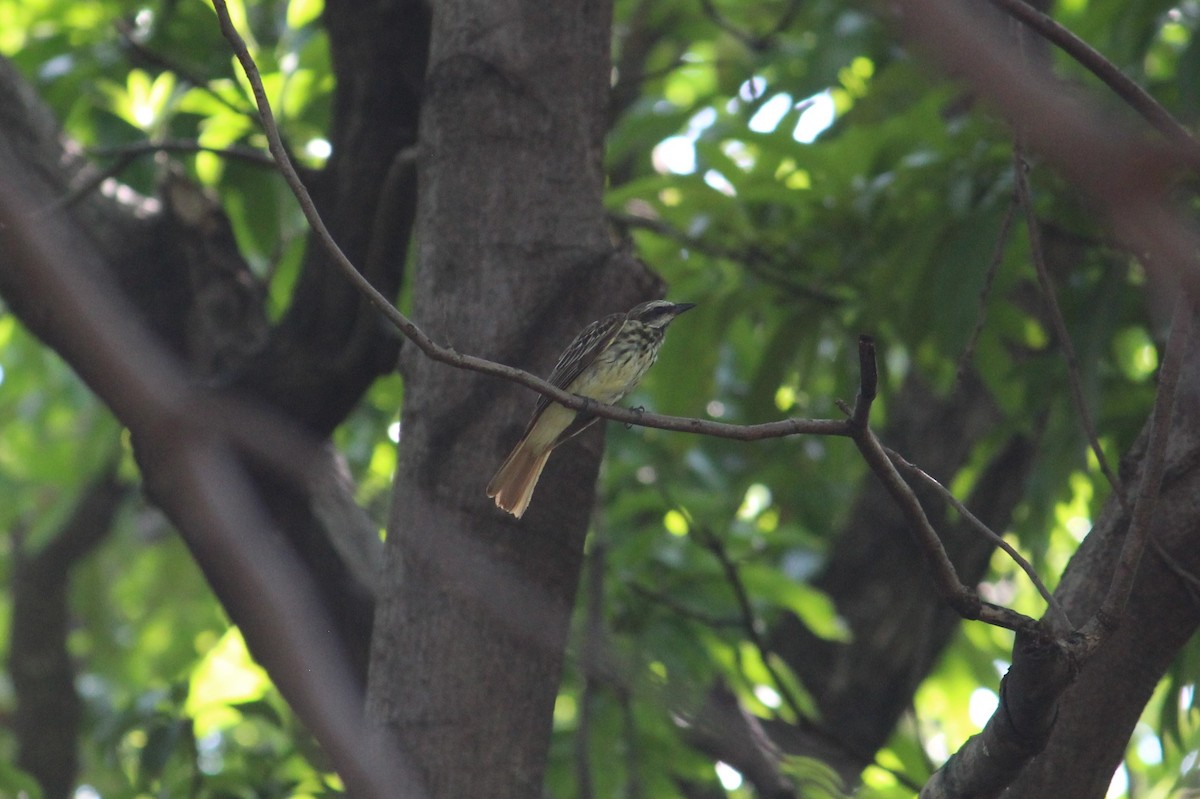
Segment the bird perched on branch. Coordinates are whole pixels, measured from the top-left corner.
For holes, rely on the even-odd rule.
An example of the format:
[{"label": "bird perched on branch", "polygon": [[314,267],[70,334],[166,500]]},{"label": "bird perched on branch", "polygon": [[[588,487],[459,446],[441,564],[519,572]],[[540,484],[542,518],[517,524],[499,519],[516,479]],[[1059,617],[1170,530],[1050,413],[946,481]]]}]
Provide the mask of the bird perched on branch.
[{"label": "bird perched on branch", "polygon": [[[606,404],[614,403],[633,390],[656,359],[667,327],[678,315],[692,308],[695,304],[654,300],[637,305],[627,313],[609,315],[589,325],[572,342],[562,354],[548,379],[549,383],[568,392]],[[487,487],[487,494],[502,509],[520,518],[527,508],[540,475],[553,449],[564,441],[578,434],[596,421],[596,417],[555,404],[548,397],[540,396],[523,436],[499,468]]]}]

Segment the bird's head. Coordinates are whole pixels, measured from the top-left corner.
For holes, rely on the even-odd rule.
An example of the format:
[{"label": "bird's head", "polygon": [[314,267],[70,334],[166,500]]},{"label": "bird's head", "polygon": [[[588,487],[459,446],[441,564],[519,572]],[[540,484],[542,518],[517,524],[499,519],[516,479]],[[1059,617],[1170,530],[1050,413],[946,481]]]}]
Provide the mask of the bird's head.
[{"label": "bird's head", "polygon": [[677,316],[694,307],[694,303],[674,303],[664,300],[653,300],[636,305],[626,316],[627,320],[639,322],[655,328],[664,328]]}]

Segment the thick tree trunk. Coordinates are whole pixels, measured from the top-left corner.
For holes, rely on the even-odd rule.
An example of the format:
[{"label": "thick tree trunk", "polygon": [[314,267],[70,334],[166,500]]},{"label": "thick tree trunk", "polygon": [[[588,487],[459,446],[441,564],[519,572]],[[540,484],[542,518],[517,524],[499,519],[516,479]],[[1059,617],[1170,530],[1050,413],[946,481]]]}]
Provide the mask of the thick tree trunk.
[{"label": "thick tree trunk", "polygon": [[[554,704],[599,460],[599,433],[594,431],[555,453],[527,515],[519,521],[498,511],[483,493],[490,476],[524,425],[536,397],[526,390],[427,361],[408,351],[399,462],[369,677],[369,710],[377,721],[391,726],[415,758],[432,797],[526,798],[540,794]],[[545,374],[575,332],[592,319],[642,300],[658,289],[643,269],[614,253],[603,221],[601,152],[609,74],[610,4],[585,0],[453,0],[436,5],[421,127],[421,184],[414,317],[436,340]]]},{"label": "thick tree trunk", "polygon": [[[1010,797],[1051,796],[1063,799],[1097,799],[1103,797],[1126,750],[1132,731],[1155,687],[1179,651],[1200,626],[1200,608],[1195,575],[1200,573],[1200,547],[1195,546],[1200,488],[1200,414],[1196,413],[1200,392],[1200,340],[1193,334],[1176,401],[1164,482],[1151,527],[1151,541],[1140,562],[1136,581],[1120,626],[1085,665],[1060,700],[1057,720],[1046,748],[1029,765],[1004,795]],[[1055,593],[1076,625],[1087,620],[1103,600],[1130,524],[1130,515],[1111,499],[1067,568]],[[1138,486],[1146,441],[1145,432],[1122,465],[1123,480],[1132,493]]]}]

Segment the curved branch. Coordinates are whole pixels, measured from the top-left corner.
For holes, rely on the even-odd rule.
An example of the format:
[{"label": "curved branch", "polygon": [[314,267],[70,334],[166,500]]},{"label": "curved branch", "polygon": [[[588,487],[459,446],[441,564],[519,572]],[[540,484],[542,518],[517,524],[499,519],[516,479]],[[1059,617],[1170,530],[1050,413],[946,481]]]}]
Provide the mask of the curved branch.
[{"label": "curved branch", "polygon": [[888,447],[884,447],[884,451],[892,462],[938,492],[967,522],[971,527],[982,534],[1010,557],[1027,576],[1046,602],[1058,625],[1059,631],[1066,632],[1072,629],[1071,621],[1060,604],[1046,586],[1032,565],[1020,552],[1001,536],[989,527],[973,513],[951,491],[922,469]]},{"label": "curved branch", "polygon": [[860,359],[863,379],[858,401],[851,411],[852,438],[869,466],[890,494],[908,521],[916,542],[924,554],[933,572],[934,581],[940,596],[965,619],[980,620],[990,624],[1016,630],[1030,631],[1038,625],[1035,620],[1009,609],[982,601],[977,593],[962,583],[943,545],[911,487],[902,478],[868,423],[871,404],[875,396],[875,345],[869,337],[861,336],[860,341]]},{"label": "curved branch", "polygon": [[1123,485],[1111,467],[1100,443],[1093,418],[1086,401],[1083,390],[1078,357],[1059,304],[1056,291],[1047,267],[1027,174],[1027,168],[1020,143],[1013,150],[1013,167],[1016,195],[1024,211],[1029,245],[1037,279],[1066,364],[1068,383],[1074,404],[1090,446],[1102,472],[1122,506],[1127,507],[1128,503]]},{"label": "curved branch", "polygon": [[1023,0],[988,0],[994,5],[1035,31],[1064,51],[1108,86],[1131,107],[1169,140],[1183,148],[1193,165],[1200,165],[1200,144],[1189,130],[1173,116],[1151,95],[1100,53],[1066,27]]}]

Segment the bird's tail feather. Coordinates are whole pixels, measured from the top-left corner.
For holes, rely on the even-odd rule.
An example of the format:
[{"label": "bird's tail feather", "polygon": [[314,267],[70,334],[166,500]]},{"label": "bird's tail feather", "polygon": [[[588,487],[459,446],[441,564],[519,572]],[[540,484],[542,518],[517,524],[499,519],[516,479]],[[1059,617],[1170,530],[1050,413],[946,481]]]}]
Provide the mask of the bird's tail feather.
[{"label": "bird's tail feather", "polygon": [[523,439],[514,449],[499,468],[487,487],[487,495],[493,498],[497,506],[518,518],[522,516],[528,506],[537,483],[552,450],[550,446],[538,452]]}]

